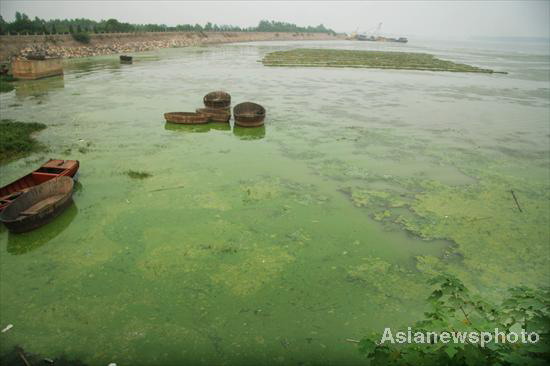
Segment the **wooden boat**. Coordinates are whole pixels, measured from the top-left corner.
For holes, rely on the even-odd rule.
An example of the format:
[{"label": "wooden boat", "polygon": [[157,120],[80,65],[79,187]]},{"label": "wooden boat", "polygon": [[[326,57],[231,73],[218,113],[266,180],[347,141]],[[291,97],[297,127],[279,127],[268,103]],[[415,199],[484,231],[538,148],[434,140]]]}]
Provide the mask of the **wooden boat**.
[{"label": "wooden boat", "polygon": [[27,175],[1,188],[0,189],[0,212],[10,205],[12,201],[13,201],[24,192],[33,187],[40,184],[57,177],[64,176],[73,177],[79,169],[79,161],[75,160],[68,160],[50,159],[38,169]]},{"label": "wooden boat", "polygon": [[231,111],[229,107],[225,108],[200,108],[196,109],[196,112],[208,116],[210,122],[218,122],[229,123],[229,121],[231,117]]},{"label": "wooden boat", "polygon": [[0,221],[7,227],[10,232],[17,233],[26,232],[37,228],[49,222],[64,211],[72,202],[72,197],[74,182],[72,178],[66,176],[62,176],[47,181],[30,189],[22,194],[4,210],[0,215]]},{"label": "wooden boat", "polygon": [[229,93],[222,91],[215,91],[209,93],[204,96],[203,101],[205,106],[209,108],[225,108],[230,106],[231,102],[231,97]]},{"label": "wooden boat", "polygon": [[164,114],[164,118],[165,118],[167,122],[173,123],[184,124],[201,124],[209,122],[209,117],[205,114],[190,112],[170,112]]},{"label": "wooden boat", "polygon": [[133,58],[132,56],[122,55],[120,57],[120,62],[123,63],[128,64],[132,64],[133,60]]},{"label": "wooden boat", "polygon": [[250,102],[245,102],[239,104],[234,107],[233,111],[235,122],[238,126],[247,127],[254,127],[263,126],[266,113],[265,108],[258,104]]}]

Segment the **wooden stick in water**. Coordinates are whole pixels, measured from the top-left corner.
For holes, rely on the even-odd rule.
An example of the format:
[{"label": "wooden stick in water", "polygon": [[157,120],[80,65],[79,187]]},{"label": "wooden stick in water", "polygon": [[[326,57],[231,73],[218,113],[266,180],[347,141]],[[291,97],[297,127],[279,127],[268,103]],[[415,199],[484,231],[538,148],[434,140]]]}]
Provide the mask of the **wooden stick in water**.
[{"label": "wooden stick in water", "polygon": [[31,365],[26,358],[22,351],[18,351],[18,354],[22,361],[24,362],[25,366],[31,366]]},{"label": "wooden stick in water", "polygon": [[186,187],[183,185],[179,186],[172,187],[162,188],[151,190],[150,189],[149,193],[163,191],[167,190],[180,189]]},{"label": "wooden stick in water", "polygon": [[513,190],[510,191],[516,204],[519,211],[522,212],[523,212],[520,206],[515,194]]}]

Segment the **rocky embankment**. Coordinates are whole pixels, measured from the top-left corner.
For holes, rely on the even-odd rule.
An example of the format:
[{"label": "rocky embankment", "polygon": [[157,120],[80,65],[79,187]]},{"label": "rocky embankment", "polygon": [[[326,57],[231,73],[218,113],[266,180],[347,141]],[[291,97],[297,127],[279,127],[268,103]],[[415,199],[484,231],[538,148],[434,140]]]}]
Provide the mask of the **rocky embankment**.
[{"label": "rocky embankment", "polygon": [[163,48],[180,47],[239,42],[290,40],[335,40],[344,39],[344,36],[333,36],[328,34],[312,33],[290,33],[248,32],[168,32],[164,33],[128,33],[106,34],[90,34],[90,41],[87,45],[74,40],[71,35],[38,35],[0,36],[0,60],[5,62],[17,57],[24,57],[30,54],[43,54],[47,56],[54,56],[70,58],[146,51]]}]

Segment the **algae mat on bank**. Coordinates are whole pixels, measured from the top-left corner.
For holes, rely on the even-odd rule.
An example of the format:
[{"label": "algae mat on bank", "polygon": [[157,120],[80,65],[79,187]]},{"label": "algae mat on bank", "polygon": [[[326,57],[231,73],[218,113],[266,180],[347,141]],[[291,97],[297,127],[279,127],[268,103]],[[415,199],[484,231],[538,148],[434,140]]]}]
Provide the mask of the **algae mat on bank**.
[{"label": "algae mat on bank", "polygon": [[262,63],[267,66],[335,67],[375,68],[380,69],[394,69],[440,71],[484,73],[493,73],[493,70],[480,68],[472,66],[439,59],[430,54],[422,53],[371,51],[344,50],[334,49],[293,49],[295,50],[273,52],[268,54],[262,59]]}]

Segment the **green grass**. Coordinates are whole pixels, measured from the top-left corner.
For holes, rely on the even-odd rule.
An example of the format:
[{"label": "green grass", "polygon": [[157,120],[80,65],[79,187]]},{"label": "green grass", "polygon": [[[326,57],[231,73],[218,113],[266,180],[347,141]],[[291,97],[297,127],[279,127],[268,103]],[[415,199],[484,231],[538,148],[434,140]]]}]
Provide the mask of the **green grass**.
[{"label": "green grass", "polygon": [[129,177],[133,179],[143,179],[148,178],[152,176],[152,174],[147,172],[141,171],[128,170],[123,173],[125,174]]},{"label": "green grass", "polygon": [[0,163],[4,163],[26,155],[34,151],[40,150],[44,147],[30,135],[35,132],[39,131],[46,128],[45,124],[33,122],[29,123],[6,120],[0,120]]},{"label": "green grass", "polygon": [[295,49],[288,51],[280,51],[269,53],[262,59],[262,63],[266,66],[288,66],[311,67],[344,67],[367,68],[441,71],[460,72],[491,73],[495,71],[439,59],[430,54],[420,53],[393,52],[371,51],[338,50],[332,49]]}]

